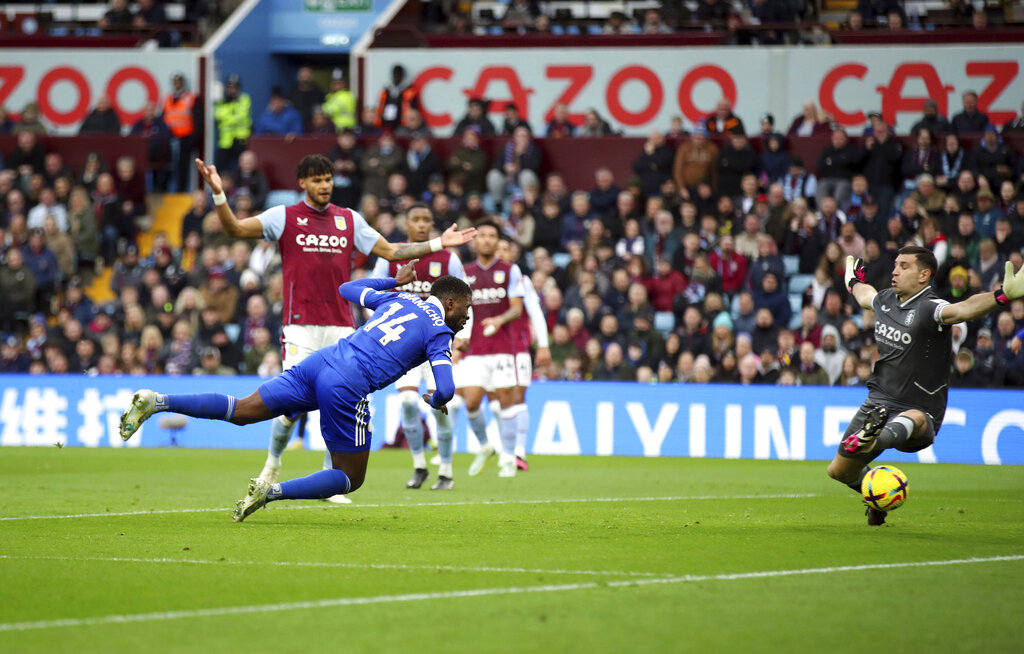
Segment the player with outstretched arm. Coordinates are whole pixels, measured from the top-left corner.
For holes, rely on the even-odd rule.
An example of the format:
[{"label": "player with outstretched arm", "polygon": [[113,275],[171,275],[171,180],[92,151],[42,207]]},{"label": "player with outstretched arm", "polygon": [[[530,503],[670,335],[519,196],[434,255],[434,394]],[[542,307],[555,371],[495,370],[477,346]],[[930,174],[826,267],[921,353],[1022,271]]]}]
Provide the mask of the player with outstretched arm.
[{"label": "player with outstretched arm", "polygon": [[415,280],[414,261],[400,269],[395,278],[365,279],[344,283],[338,291],[345,299],[375,311],[369,321],[354,334],[305,358],[302,362],[261,385],[254,393],[240,400],[220,393],[186,394],[159,394],[150,390],[138,390],[121,418],[120,434],[127,441],[152,414],[164,411],[244,425],[298,412],[320,409],[323,433],[333,467],[296,479],[274,484],[261,477],[250,480],[247,495],[236,503],[233,520],[241,521],[268,502],[285,499],[320,499],[357,490],[364,481],[371,442],[369,415],[369,394],[389,385],[411,369],[427,361],[431,364],[437,390],[422,397],[432,407],[443,411],[454,393],[451,358],[452,338],[467,321],[472,292],[465,282],[449,275],[433,282],[431,296],[425,300],[408,293],[383,292]]},{"label": "player with outstretched arm", "polygon": [[[226,233],[234,238],[261,238],[278,242],[283,270],[282,366],[286,370],[300,363],[318,349],[329,346],[353,333],[355,324],[350,304],[335,291],[351,278],[352,261],[357,252],[372,254],[389,261],[405,261],[461,245],[472,239],[476,230],[456,231],[454,226],[430,242],[391,244],[371,227],[358,212],[330,204],[334,172],[332,162],[322,155],[308,155],[299,162],[296,172],[298,183],[305,193],[304,200],[294,205],[273,207],[256,216],[239,220],[228,205],[217,169],[196,158],[196,166],[203,180],[210,186],[217,214]],[[268,455],[260,476],[271,483],[277,480],[281,467],[281,457],[294,429],[296,415],[282,415],[273,420]],[[347,498],[339,496],[326,499],[337,502],[348,502]],[[331,461],[328,452],[323,466],[330,469]]]},{"label": "player with outstretched arm", "polygon": [[[889,447],[904,452],[917,452],[932,445],[945,414],[952,357],[951,330],[946,326],[975,319],[995,310],[1024,295],[1024,268],[1014,274],[1012,263],[1007,262],[1002,288],[990,293],[977,294],[963,301],[952,304],[940,298],[931,286],[938,262],[931,250],[918,246],[906,246],[899,250],[892,275],[891,288],[878,291],[866,282],[862,260],[847,256],[845,276],[847,285],[860,306],[875,312],[874,333],[878,345],[879,357],[867,382],[869,395],[852,420],[828,469],[828,475],[860,493],[862,481],[871,468],[867,465]],[[868,506],[868,525],[876,526],[884,523],[887,513]]]}]

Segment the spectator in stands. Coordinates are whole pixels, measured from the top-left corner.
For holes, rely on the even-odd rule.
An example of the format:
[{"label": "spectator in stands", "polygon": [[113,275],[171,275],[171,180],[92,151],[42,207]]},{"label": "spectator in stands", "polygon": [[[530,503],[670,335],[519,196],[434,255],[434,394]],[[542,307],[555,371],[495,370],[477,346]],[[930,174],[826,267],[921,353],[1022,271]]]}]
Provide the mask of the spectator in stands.
[{"label": "spectator in stands", "polygon": [[983,132],[985,127],[990,123],[987,115],[978,110],[978,96],[976,92],[972,91],[966,91],[962,96],[962,104],[963,110],[952,118],[951,123],[951,127],[954,132],[959,135],[970,134],[977,134]]},{"label": "spectator in stands", "polygon": [[325,101],[324,93],[317,85],[313,77],[313,70],[308,66],[304,65],[299,67],[296,77],[296,84],[292,88],[288,96],[288,100],[293,108],[297,111],[301,119],[303,128],[297,132],[309,131],[314,107],[323,105]]},{"label": "spectator in stands", "polygon": [[576,131],[576,127],[570,120],[567,104],[563,103],[557,103],[554,108],[552,118],[547,124],[545,133],[548,138],[563,138],[575,136]]},{"label": "spectator in stands", "polygon": [[22,250],[15,248],[10,248],[6,255],[6,265],[0,268],[0,323],[5,331],[17,330],[23,332],[30,314],[36,310],[36,280],[31,270],[25,266]]},{"label": "spectator in stands", "polygon": [[16,124],[10,117],[6,107],[0,105],[0,134],[7,134],[11,133]]},{"label": "spectator in stands", "polygon": [[902,147],[898,141],[891,136],[889,125],[877,114],[872,123],[873,135],[865,138],[865,147],[867,151],[862,172],[868,181],[871,194],[878,201],[881,212],[885,215],[891,205],[897,189],[901,187],[901,167],[903,156]]},{"label": "spectator in stands", "polygon": [[744,175],[755,172],[757,164],[757,156],[741,128],[737,128],[730,135],[727,143],[720,152],[716,166],[718,184],[716,189],[719,195],[731,198],[740,194],[740,183]]},{"label": "spectator in stands", "polygon": [[51,314],[51,301],[62,283],[63,277],[55,254],[46,247],[43,231],[39,229],[35,229],[30,232],[28,240],[21,248],[25,266],[31,271],[35,281],[36,298],[35,303],[37,309]]},{"label": "spectator in stands", "polygon": [[332,72],[330,90],[323,102],[322,108],[324,113],[338,131],[346,128],[351,129],[356,126],[356,97],[349,88],[348,81],[341,68],[334,68]]},{"label": "spectator in stands", "polygon": [[961,171],[965,168],[968,162],[957,135],[949,132],[944,138],[944,146],[940,154],[938,174],[936,176],[936,184],[943,190],[947,192],[954,190]]},{"label": "spectator in stands", "polygon": [[717,248],[708,255],[708,261],[720,281],[722,292],[730,297],[737,293],[743,286],[747,278],[748,265],[747,258],[736,251],[734,237],[730,234],[726,234],[721,237]]},{"label": "spectator in stands", "polygon": [[442,174],[442,166],[438,155],[432,151],[428,137],[425,132],[415,132],[410,141],[406,164],[408,171],[408,189],[411,194],[418,199],[426,191],[427,181],[432,175]]},{"label": "spectator in stands", "polygon": [[732,6],[725,0],[700,0],[693,16],[693,22],[705,24],[709,24],[716,29],[721,29],[725,27],[727,19],[732,12]]},{"label": "spectator in stands", "polygon": [[47,216],[52,216],[55,220],[61,232],[67,232],[69,228],[67,216],[67,211],[65,207],[57,203],[54,191],[50,188],[45,188],[41,191],[39,204],[29,210],[27,217],[27,227],[30,229],[42,229]]},{"label": "spectator in stands", "polygon": [[224,97],[214,104],[214,114],[218,135],[215,157],[216,166],[223,172],[234,168],[240,153],[246,149],[252,129],[252,114],[251,99],[249,95],[241,91],[241,79],[238,74],[228,75],[224,88]]},{"label": "spectator in stands", "polygon": [[704,119],[704,124],[710,133],[717,134],[734,134],[738,132],[745,134],[745,129],[742,120],[733,113],[731,104],[729,100],[722,98],[716,104],[715,112]]},{"label": "spectator in stands", "polygon": [[657,130],[653,130],[643,146],[643,150],[633,163],[632,168],[639,178],[643,189],[644,195],[650,197],[658,195],[663,182],[672,176],[674,155],[672,150],[665,142],[664,134]]},{"label": "spectator in stands", "polygon": [[937,216],[942,212],[945,205],[946,195],[943,191],[939,190],[936,186],[934,177],[927,173],[923,173],[917,177],[915,189],[910,196],[921,207],[930,215]]},{"label": "spectator in stands", "polygon": [[675,156],[673,177],[679,189],[691,194],[695,192],[699,184],[706,181],[716,185],[716,165],[719,155],[719,148],[708,139],[709,131],[703,124],[695,126],[690,139],[679,146]]},{"label": "spectator in stands", "polygon": [[385,86],[380,93],[373,124],[378,129],[389,128],[393,130],[404,124],[406,115],[410,109],[419,110],[420,106],[418,90],[410,83],[406,83],[406,71],[402,65],[394,65],[391,72],[391,83]]},{"label": "spectator in stands", "polygon": [[269,190],[269,183],[260,168],[258,158],[252,150],[246,150],[239,155],[238,170],[235,176],[235,191],[247,190],[252,204],[252,210],[257,213],[264,209]]},{"label": "spectator in stands", "polygon": [[47,132],[45,125],[40,121],[39,108],[35,102],[29,102],[23,107],[18,123],[12,128],[11,133],[17,135],[23,132],[31,132],[37,135],[41,135],[45,136]]},{"label": "spectator in stands", "polygon": [[621,11],[612,11],[602,29],[602,33],[607,34],[632,34],[636,33],[636,27],[627,15]]},{"label": "spectator in stands", "polygon": [[803,112],[793,120],[787,132],[786,137],[826,136],[830,134],[830,123],[829,118],[824,112],[820,111],[812,100],[806,100],[803,104]]},{"label": "spectator in stands", "polygon": [[117,255],[119,244],[128,241],[134,241],[135,229],[134,219],[123,212],[122,201],[118,196],[113,177],[110,173],[102,173],[97,178],[96,188],[93,192],[92,199],[100,229],[101,249],[106,265],[112,265]]},{"label": "spectator in stands", "polygon": [[99,98],[95,107],[86,117],[79,129],[79,134],[104,134],[119,135],[122,127],[117,112],[112,108],[110,98],[104,95]]},{"label": "spectator in stands", "polygon": [[973,217],[976,232],[980,238],[985,239],[992,238],[995,234],[995,224],[998,219],[1005,216],[995,205],[995,197],[991,190],[984,188],[979,190],[976,197],[977,207]]},{"label": "spectator in stands", "polygon": [[[1020,114],[1014,118],[1008,121],[1003,125],[1002,132],[1004,136],[1009,133],[1024,132],[1024,103],[1022,103]],[[2,128],[0,128],[0,133],[2,133]]]},{"label": "spectator in stands", "polygon": [[154,103],[147,103],[143,111],[143,115],[132,127],[130,131],[131,135],[141,136],[147,138],[147,158],[146,183],[147,191],[166,192],[168,188],[167,182],[169,174],[168,167],[171,161],[171,147],[172,133],[162,118],[156,115],[156,107]]},{"label": "spectator in stands", "polygon": [[940,154],[933,148],[932,133],[926,127],[920,127],[916,132],[914,145],[906,150],[901,167],[902,176],[905,182],[911,183],[923,174],[935,175],[939,173],[941,168]]},{"label": "spectator in stands", "polygon": [[512,0],[508,5],[506,10],[500,19],[502,26],[506,28],[514,29],[522,27],[532,27],[536,19],[541,13],[539,3],[535,0]]},{"label": "spectator in stands", "polygon": [[580,129],[579,136],[586,137],[600,137],[612,135],[614,133],[608,122],[601,117],[595,109],[591,108],[586,111],[584,115],[584,122]]},{"label": "spectator in stands", "polygon": [[508,102],[504,107],[504,121],[502,131],[502,135],[507,136],[512,136],[516,128],[522,125],[530,129],[528,122],[522,117],[516,104],[512,102]]},{"label": "spectator in stands", "polygon": [[922,118],[913,125],[910,131],[911,136],[916,135],[922,129],[926,129],[937,139],[950,133],[951,129],[949,121],[938,112],[938,104],[935,100],[929,99],[925,101],[924,105]]},{"label": "spectator in stands", "polygon": [[390,130],[386,130],[381,133],[377,143],[369,147],[364,153],[360,162],[360,168],[363,180],[363,188],[364,194],[370,194],[380,198],[387,192],[387,181],[390,175],[401,170],[405,164],[405,153],[396,145],[394,137]]},{"label": "spectator in stands", "polygon": [[989,26],[987,13],[984,8],[978,8],[972,14],[972,27],[976,30],[986,30]]},{"label": "spectator in stands", "polygon": [[191,197],[192,203],[189,211],[183,216],[181,226],[181,242],[184,243],[188,234],[193,232],[202,233],[202,227],[206,216],[209,212],[208,205],[208,197],[206,191],[198,189],[193,192]]},{"label": "spectator in stands", "polygon": [[123,156],[116,161],[114,183],[116,192],[122,203],[121,208],[126,218],[132,221],[147,214],[145,180],[137,169],[133,157]]},{"label": "spectator in stands", "polygon": [[132,13],[128,8],[127,0],[112,0],[110,7],[98,21],[98,27],[104,30],[110,30],[123,29],[132,25],[133,19]]},{"label": "spectator in stands", "polygon": [[973,212],[976,208],[976,199],[978,191],[978,186],[974,175],[972,171],[966,169],[961,170],[955,181],[955,187],[951,193],[956,199],[962,211]]},{"label": "spectator in stands", "polygon": [[901,24],[905,23],[905,15],[901,6],[898,0],[859,0],[857,7],[857,11],[861,14],[864,24],[870,26],[885,25],[890,13],[894,11],[900,14]]},{"label": "spectator in stands", "polygon": [[303,120],[298,110],[288,104],[279,87],[274,87],[271,91],[269,105],[256,122],[253,132],[257,135],[278,135],[290,138],[303,132]]},{"label": "spectator in stands", "polygon": [[667,34],[673,32],[672,28],[666,25],[659,10],[650,7],[644,14],[644,21],[642,27],[642,32],[646,34]]},{"label": "spectator in stands", "polygon": [[453,152],[447,161],[445,167],[449,175],[460,179],[466,191],[470,193],[483,193],[486,189],[486,179],[488,164],[487,154],[480,148],[480,129],[474,126],[462,131],[461,146]]},{"label": "spectator in stands", "polygon": [[327,156],[333,163],[334,173],[334,183],[331,202],[338,206],[345,207],[354,207],[358,205],[361,194],[362,179],[359,165],[362,157],[362,150],[357,143],[354,131],[350,128],[343,128],[338,132],[336,144],[328,151]]},{"label": "spectator in stands", "polygon": [[778,276],[773,272],[768,272],[763,276],[761,287],[754,289],[753,294],[755,309],[767,309],[771,314],[774,324],[784,326],[788,325],[792,316],[792,309],[788,296],[784,290]]},{"label": "spectator in stands", "polygon": [[850,143],[844,128],[836,126],[832,131],[830,144],[821,151],[817,162],[818,180],[816,191],[816,201],[819,205],[824,196],[833,196],[840,205],[845,205],[849,202],[852,176],[859,170],[866,155],[864,150]]},{"label": "spectator in stands", "polygon": [[17,132],[16,139],[16,147],[7,160],[6,164],[7,168],[17,171],[19,175],[26,178],[37,172],[42,172],[44,168],[45,153],[42,144],[38,143],[37,135],[30,131]]},{"label": "spectator in stands", "polygon": [[1017,155],[1010,146],[1001,141],[997,128],[993,124],[988,124],[984,127],[982,140],[971,153],[970,160],[970,169],[978,176],[982,176],[988,181],[990,189],[997,189],[1003,181],[1012,179],[1017,162]]},{"label": "spectator in stands", "polygon": [[539,171],[541,163],[541,151],[533,141],[531,133],[524,125],[515,130],[512,138],[498,152],[491,170],[487,175],[488,190],[495,203],[499,205],[503,202],[506,191],[509,187],[525,188],[532,185],[539,186]]},{"label": "spectator in stands", "polygon": [[595,172],[595,185],[589,192],[591,207],[599,214],[603,216],[613,210],[621,189],[614,184],[614,175],[611,170],[606,167],[600,167]]},{"label": "spectator in stands", "polygon": [[91,278],[92,268],[98,256],[100,242],[95,211],[92,206],[88,192],[84,187],[78,186],[71,191],[68,215],[69,229],[77,256],[77,264],[76,269],[85,274],[87,278]]},{"label": "spectator in stands", "polygon": [[468,101],[467,113],[457,124],[455,130],[455,134],[460,134],[467,129],[471,127],[477,128],[481,136],[494,136],[496,133],[494,126],[486,114],[487,108],[487,102],[479,98],[470,98]]}]

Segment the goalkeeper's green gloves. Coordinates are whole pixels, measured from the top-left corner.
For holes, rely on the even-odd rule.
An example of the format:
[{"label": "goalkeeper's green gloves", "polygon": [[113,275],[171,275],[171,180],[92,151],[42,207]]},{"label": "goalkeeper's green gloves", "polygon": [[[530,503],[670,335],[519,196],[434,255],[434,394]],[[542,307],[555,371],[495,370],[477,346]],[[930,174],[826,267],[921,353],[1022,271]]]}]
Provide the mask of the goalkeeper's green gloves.
[{"label": "goalkeeper's green gloves", "polygon": [[862,259],[853,257],[852,255],[848,255],[846,259],[845,278],[845,282],[848,289],[852,292],[854,286],[858,283],[865,283],[865,271]]},{"label": "goalkeeper's green gloves", "polygon": [[998,305],[1007,305],[1013,300],[1024,297],[1024,265],[1015,275],[1012,262],[1007,261],[1006,264],[1002,288],[995,291],[995,299]]}]

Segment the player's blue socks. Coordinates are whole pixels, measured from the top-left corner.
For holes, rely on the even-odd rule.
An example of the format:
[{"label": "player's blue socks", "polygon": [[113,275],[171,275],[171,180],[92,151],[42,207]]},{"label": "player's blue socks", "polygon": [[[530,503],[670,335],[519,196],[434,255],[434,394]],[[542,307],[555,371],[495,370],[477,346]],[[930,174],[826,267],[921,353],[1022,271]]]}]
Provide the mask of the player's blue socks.
[{"label": "player's blue socks", "polygon": [[488,444],[486,419],[479,407],[477,410],[468,413],[468,417],[471,428],[480,445],[483,446]]},{"label": "player's blue socks", "polygon": [[332,468],[327,470],[322,470],[303,477],[286,481],[279,484],[273,484],[267,496],[267,501],[272,501],[286,499],[323,499],[336,495],[348,493],[351,487],[351,483],[346,473],[341,470]]},{"label": "player's blue socks", "polygon": [[237,399],[232,396],[216,393],[202,393],[200,394],[157,394],[156,399],[157,410],[176,413],[192,417],[230,421],[233,416]]},{"label": "player's blue socks", "polygon": [[295,427],[295,422],[282,415],[275,418],[272,422],[272,427],[271,438],[269,446],[269,454],[275,457],[280,457],[288,444]]},{"label": "player's blue socks", "polygon": [[424,453],[424,435],[418,403],[418,399],[407,399],[402,403],[402,427],[414,461],[414,467],[418,469],[426,469],[426,464]]}]

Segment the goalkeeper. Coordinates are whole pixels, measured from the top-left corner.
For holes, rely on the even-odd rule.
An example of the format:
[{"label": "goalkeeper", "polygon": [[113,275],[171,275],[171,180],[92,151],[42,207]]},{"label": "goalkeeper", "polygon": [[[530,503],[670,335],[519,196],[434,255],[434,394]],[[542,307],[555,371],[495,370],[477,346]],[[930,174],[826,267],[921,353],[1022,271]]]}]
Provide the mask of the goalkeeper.
[{"label": "goalkeeper", "polygon": [[[877,290],[865,282],[862,260],[847,256],[845,277],[847,285],[860,306],[875,312],[874,331],[879,357],[867,382],[869,395],[852,420],[828,469],[829,476],[860,492],[862,480],[869,470],[868,464],[889,447],[905,452],[916,452],[931,446],[944,417],[952,357],[951,329],[946,326],[974,319],[993,311],[1024,295],[1024,268],[1015,274],[1011,263],[1007,263],[1002,288],[991,293],[978,294],[953,305],[940,298],[931,286],[938,264],[931,250],[918,246],[906,246],[899,250],[892,275],[891,289]],[[881,525],[885,520],[885,512],[868,507],[868,525]]]}]

